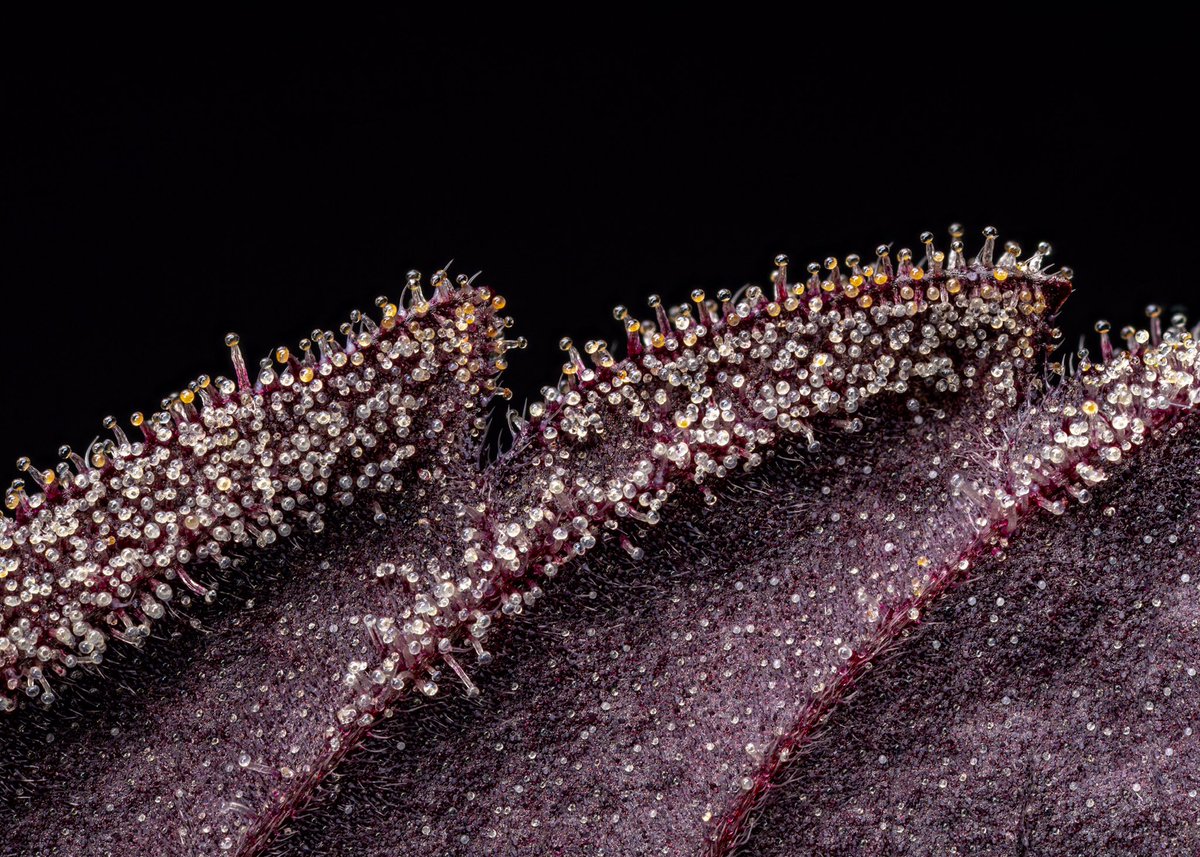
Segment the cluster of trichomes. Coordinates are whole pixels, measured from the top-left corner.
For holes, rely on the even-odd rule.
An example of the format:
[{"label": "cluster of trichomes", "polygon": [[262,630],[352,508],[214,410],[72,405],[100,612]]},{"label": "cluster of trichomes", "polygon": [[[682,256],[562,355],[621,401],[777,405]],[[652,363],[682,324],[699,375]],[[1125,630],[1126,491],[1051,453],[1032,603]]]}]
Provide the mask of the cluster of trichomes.
[{"label": "cluster of trichomes", "polygon": [[[18,462],[34,486],[17,479],[6,495],[15,519],[0,519],[0,586],[4,607],[0,625],[0,677],[5,691],[53,703],[52,679],[82,664],[100,664],[110,637],[137,645],[173,604],[214,595],[196,568],[230,566],[232,545],[269,546],[299,523],[319,533],[330,508],[351,503],[357,491],[399,492],[412,471],[427,479],[469,439],[451,431],[479,432],[483,423],[475,416],[481,394],[494,392],[504,353],[521,342],[502,338],[506,323],[495,314],[505,303],[462,277],[456,285],[441,271],[433,278],[434,296],[426,301],[417,276],[410,277],[406,310],[382,299],[380,323],[358,312],[343,329],[344,343],[319,330],[301,344],[301,357],[281,347],[251,382],[235,335],[228,336],[237,380],[202,377],[164,401],[160,412],[130,418],[142,436],[131,440],[112,418],[104,421],[116,438],[95,443],[82,458],[65,449],[66,463],[41,472],[24,459]],[[15,708],[16,698],[0,692],[0,710]]]},{"label": "cluster of trichomes", "polygon": [[[340,590],[293,610],[290,648],[264,650],[265,667],[280,666],[239,718],[238,696],[250,682],[236,671],[212,677],[214,694],[233,701],[235,731],[275,700],[304,698],[297,713],[277,704],[279,735],[222,733],[211,745],[240,740],[249,751],[207,771],[166,801],[172,812],[194,821],[177,829],[179,853],[250,852],[264,845],[352,748],[413,691],[433,697],[448,669],[473,697],[478,691],[462,652],[486,665],[485,637],[544,595],[543,585],[598,545],[617,545],[634,564],[663,539],[649,535],[684,495],[718,508],[726,477],[756,472],[777,453],[819,460],[825,449],[876,432],[890,443],[930,447],[913,499],[927,517],[908,533],[879,545],[879,567],[849,568],[844,609],[829,589],[824,623],[800,616],[807,644],[824,653],[768,688],[778,696],[770,719],[744,718],[738,730],[756,730],[749,757],[719,768],[735,785],[726,807],[703,798],[704,841],[718,854],[738,846],[773,784],[865,677],[983,557],[998,554],[1029,513],[1061,515],[1200,399],[1194,339],[1176,319],[1164,334],[1155,310],[1149,331],[1128,333],[1126,350],[1114,354],[1102,325],[1101,364],[1083,361],[1077,376],[1046,391],[1037,368],[1055,334],[1048,321],[1069,291],[1070,271],[1045,272],[1045,244],[1026,260],[1011,242],[996,260],[994,229],[971,259],[954,228],[948,255],[925,234],[925,259],[880,246],[873,262],[829,259],[793,282],[786,257],[778,257],[769,289],[691,296],[691,304],[669,310],[653,297],[654,320],[640,321],[619,307],[628,357],[618,361],[603,342],[561,343],[568,356],[559,383],[524,415],[510,414],[512,445],[495,461],[478,466],[484,403],[495,394],[506,351],[524,343],[505,337],[504,298],[439,270],[428,300],[414,272],[399,306],[380,299],[381,320],[355,313],[342,335],[316,331],[297,356],[281,347],[251,381],[235,337],[229,339],[237,380],[200,378],[148,419],[135,414],[136,442],[109,420],[114,437],[46,472],[19,462],[33,486],[18,480],[6,497],[15,519],[0,519],[0,708],[15,709],[21,697],[55,702],[55,678],[102,660],[112,640],[140,646],[157,619],[215,594],[215,578],[253,545],[264,549],[302,524],[318,545],[339,506],[349,506],[379,534],[343,546],[345,570],[327,575]],[[340,660],[345,669],[322,679],[283,663],[303,648],[320,669]],[[853,531],[852,516],[870,514],[862,498],[833,513],[831,529]],[[669,827],[691,817],[691,804],[678,803],[681,814],[655,813]],[[716,637],[689,633],[679,647],[682,656]],[[909,419],[921,441],[886,429]],[[768,650],[748,646],[742,655],[769,665]],[[969,402],[947,419],[946,402]],[[178,750],[184,767],[201,751]]]},{"label": "cluster of trichomes", "polygon": [[[780,434],[798,434],[815,444],[814,423],[859,431],[858,409],[880,393],[902,395],[919,383],[950,391],[977,385],[1002,400],[1016,396],[1011,363],[1033,358],[1034,321],[1066,294],[1063,282],[1040,275],[1045,249],[1021,264],[1012,244],[993,266],[994,233],[971,262],[957,239],[948,258],[931,248],[924,269],[903,249],[894,268],[885,246],[872,266],[850,256],[847,275],[833,258],[811,267],[808,282],[789,285],[786,258],[779,257],[771,295],[751,286],[737,301],[724,294],[709,302],[700,291],[672,318],[656,298],[657,326],[625,317],[631,357],[617,363],[601,343],[588,343],[593,368],[567,340],[566,382],[531,409],[532,424],[519,433],[515,447],[534,468],[522,471],[522,491],[499,509],[463,506],[468,521],[459,534],[466,547],[453,580],[407,567],[405,580],[415,592],[409,617],[381,619],[380,638],[392,654],[380,664],[389,686],[397,691],[414,669],[465,624],[476,639],[484,634],[494,611],[479,606],[524,568],[551,577],[562,558],[595,545],[596,527],[621,516],[653,521],[677,479],[724,476],[742,463],[753,467]],[[186,570],[195,563],[229,564],[223,545],[270,545],[299,519],[318,532],[328,505],[352,503],[355,490],[403,491],[402,471],[436,482],[439,467],[467,446],[456,412],[492,390],[503,353],[520,341],[501,339],[503,299],[438,271],[430,301],[412,277],[407,308],[383,301],[380,324],[359,313],[344,328],[345,344],[321,330],[302,344],[302,360],[281,347],[251,382],[234,335],[229,338],[237,380],[200,378],[149,418],[133,415],[143,438],[134,442],[110,419],[115,438],[44,472],[20,462],[40,492],[29,494],[19,479],[6,496],[17,520],[0,530],[4,601],[0,664],[9,691],[53,702],[50,679],[82,663],[99,663],[110,637],[137,644],[168,608],[179,587],[206,598],[211,590]],[[629,456],[588,455],[592,438],[618,434]],[[984,357],[996,353],[996,364],[980,379],[962,356]],[[516,609],[521,593],[506,592],[499,610]],[[428,694],[437,685],[425,675],[419,684]]]}]

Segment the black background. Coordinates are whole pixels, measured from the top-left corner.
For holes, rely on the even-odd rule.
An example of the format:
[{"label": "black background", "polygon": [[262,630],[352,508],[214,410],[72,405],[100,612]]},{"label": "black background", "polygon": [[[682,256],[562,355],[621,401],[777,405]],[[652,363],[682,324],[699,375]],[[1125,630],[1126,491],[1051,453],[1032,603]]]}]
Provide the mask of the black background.
[{"label": "black background", "polygon": [[1147,301],[1200,307],[1195,295],[1193,104],[1182,47],[1162,39],[1146,50],[1090,46],[1028,31],[937,46],[921,34],[868,34],[820,49],[766,29],[747,47],[698,46],[667,39],[644,50],[613,44],[589,51],[560,38],[548,49],[410,41],[382,24],[352,38],[327,36],[288,50],[215,38],[199,51],[32,52],[5,71],[2,150],[0,457],[27,454],[49,467],[59,443],[87,446],[104,415],[156,410],[160,398],[202,372],[230,374],[222,335],[236,329],[252,361],[320,326],[331,328],[382,293],[397,297],[409,267],[429,273],[449,261],[501,292],[532,348],[513,357],[509,380],[518,404],[558,377],[560,336],[618,338],[612,305],[639,305],[653,292],[677,302],[696,286],[710,290],[766,280],[774,254],[786,251],[797,266],[829,255],[868,254],[882,241],[915,248],[919,232],[963,221],[973,251],[986,224],[1030,249],[1041,239],[1055,244],[1054,261],[1075,268],[1077,290],[1061,323],[1072,346],[1098,316],[1138,324]]}]

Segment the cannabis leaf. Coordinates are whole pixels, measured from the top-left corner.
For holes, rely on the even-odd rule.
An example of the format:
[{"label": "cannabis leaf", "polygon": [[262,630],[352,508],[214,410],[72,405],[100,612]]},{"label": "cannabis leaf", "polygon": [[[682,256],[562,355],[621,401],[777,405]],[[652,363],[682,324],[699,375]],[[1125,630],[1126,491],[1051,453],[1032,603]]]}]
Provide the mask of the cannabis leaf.
[{"label": "cannabis leaf", "polygon": [[1195,779],[1188,771],[1196,614],[1186,562],[1195,531],[1187,516],[1198,449],[1189,427],[1197,347],[1179,318],[1163,331],[1158,316],[1116,353],[1102,331],[1101,358],[1059,379],[1042,364],[1071,274],[1045,272],[1046,245],[1026,260],[1011,242],[996,261],[994,229],[971,259],[957,234],[947,255],[926,234],[924,261],[881,245],[873,262],[828,259],[795,283],[780,256],[769,289],[704,295],[673,311],[652,297],[653,321],[622,315],[628,356],[618,361],[603,342],[561,343],[568,358],[559,383],[525,414],[510,413],[511,445],[493,461],[480,457],[485,405],[512,348],[502,296],[439,270],[428,299],[414,271],[401,300],[286,350],[252,376],[231,336],[235,380],[200,378],[134,427],[45,472],[23,461],[28,479],[8,492],[14,519],[0,522],[0,674],[5,679],[2,780],[13,854],[800,853],[1143,852],[1195,848]]}]

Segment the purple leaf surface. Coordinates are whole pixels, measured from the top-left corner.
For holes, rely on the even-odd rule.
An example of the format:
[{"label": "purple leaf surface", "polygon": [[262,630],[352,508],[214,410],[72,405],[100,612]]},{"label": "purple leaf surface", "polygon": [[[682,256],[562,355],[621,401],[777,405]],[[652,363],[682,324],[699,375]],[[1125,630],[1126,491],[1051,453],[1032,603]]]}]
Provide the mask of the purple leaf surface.
[{"label": "purple leaf surface", "polygon": [[903,663],[871,677],[822,742],[789,769],[786,787],[754,833],[752,854],[893,854],[959,853],[1102,854],[1194,854],[1200,839],[1197,810],[1200,772],[1195,765],[1200,612],[1197,606],[1197,476],[1200,454],[1193,427],[1188,426],[1141,454],[1136,467],[1112,480],[1090,504],[1031,524],[1004,554],[979,564],[972,581],[948,597],[906,647]]},{"label": "purple leaf surface", "polygon": [[1179,323],[1138,334],[1062,381],[1044,373],[1043,356],[1070,278],[1043,273],[1044,249],[1022,262],[1014,245],[993,263],[994,232],[972,261],[959,243],[915,266],[908,251],[817,267],[794,283],[781,256],[771,285],[669,311],[655,298],[653,322],[624,317],[629,358],[617,362],[602,343],[570,344],[560,384],[513,424],[512,446],[492,463],[481,459],[482,409],[511,350],[500,296],[439,271],[428,299],[415,278],[378,322],[357,314],[339,339],[317,331],[296,356],[284,349],[252,379],[232,338],[236,381],[201,379],[156,414],[50,472],[32,468],[7,497],[16,519],[0,524],[3,701],[1,792],[12,831],[0,850],[15,854],[473,854],[984,853],[1185,852],[1198,846],[1190,703],[1196,621],[1186,564],[1196,536],[1188,512],[1199,452],[1190,431],[1196,345]]}]

